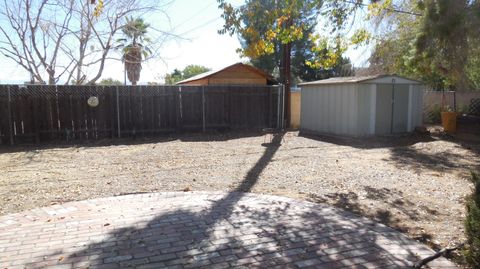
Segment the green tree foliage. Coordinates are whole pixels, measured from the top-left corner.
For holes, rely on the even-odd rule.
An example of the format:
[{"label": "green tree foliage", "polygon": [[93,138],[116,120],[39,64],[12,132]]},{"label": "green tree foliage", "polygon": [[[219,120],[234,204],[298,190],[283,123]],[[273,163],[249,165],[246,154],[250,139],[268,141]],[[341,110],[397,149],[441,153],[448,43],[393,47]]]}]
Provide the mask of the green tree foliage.
[{"label": "green tree foliage", "polygon": [[183,77],[183,79],[187,79],[196,75],[210,71],[211,69],[204,66],[198,65],[189,65],[185,67],[182,73]]},{"label": "green tree foliage", "polygon": [[475,186],[473,193],[467,198],[466,208],[467,212],[465,223],[465,230],[468,243],[466,253],[467,262],[474,268],[480,268],[480,177],[476,174],[472,172],[472,181]]},{"label": "green tree foliage", "polygon": [[135,86],[140,78],[140,74],[142,67],[142,62],[151,52],[147,45],[150,41],[146,35],[149,24],[146,24],[142,18],[135,18],[131,17],[127,19],[122,31],[125,37],[116,41],[122,43],[116,48],[122,48],[123,55],[122,60],[124,63],[128,79]]},{"label": "green tree foliage", "polygon": [[173,85],[178,82],[182,80],[187,79],[202,73],[212,70],[204,66],[198,65],[188,65],[181,71],[177,69],[176,69],[171,73],[166,75],[165,78],[165,84],[169,85]]},{"label": "green tree foliage", "polygon": [[98,84],[99,85],[105,85],[105,86],[109,85],[120,86],[124,84],[120,81],[112,78],[104,78],[106,79],[102,79]]},{"label": "green tree foliage", "polygon": [[[280,1],[270,0],[248,0],[239,8],[234,7],[223,0],[219,0],[219,6],[223,12],[222,17],[226,20],[223,29],[218,33],[232,35],[237,34],[241,39],[242,47],[239,51],[242,56],[250,58],[252,65],[274,74],[280,72],[278,69],[282,60],[282,45],[291,44],[291,69],[293,76],[305,80],[311,80],[328,73],[320,70],[331,70],[344,60],[341,55],[346,49],[348,44],[363,42],[367,36],[355,35],[356,38],[349,41],[337,35],[329,39],[314,32],[319,16],[326,16],[331,22],[331,30],[335,32],[341,30],[347,21],[348,16],[359,6],[345,1],[291,0]],[[315,72],[324,73],[319,75]]]},{"label": "green tree foliage", "polygon": [[354,76],[355,74],[353,67],[349,58],[342,57],[335,61],[335,65],[329,68],[312,68],[306,65],[302,62],[296,62],[296,58],[292,59],[292,74],[297,75],[300,80],[305,81],[311,81],[325,79],[332,77],[341,77]]},{"label": "green tree foliage", "polygon": [[[480,75],[478,66],[479,58],[478,54],[480,46],[479,40],[480,10],[478,1],[462,0],[457,1],[435,0],[411,0],[403,1],[399,8],[408,12],[404,13],[398,12],[392,12],[386,13],[390,31],[377,37],[377,41],[371,59],[372,69],[383,72],[396,73],[420,79],[428,83],[431,87],[436,89],[451,88],[458,90],[466,90],[479,87],[480,81]],[[379,10],[392,10],[395,6],[393,1],[379,1],[389,4],[379,7],[376,14],[379,14]]]},{"label": "green tree foliage", "polygon": [[425,0],[418,3],[423,15],[420,20],[420,28],[415,40],[415,61],[422,61],[430,65],[431,69],[443,75],[448,78],[451,84],[461,84],[465,79],[465,72],[464,68],[467,62],[468,48],[468,28],[466,22],[466,14],[465,12],[468,0],[444,1],[446,0]]},{"label": "green tree foliage", "polygon": [[471,53],[469,54],[469,58],[467,63],[466,70],[467,79],[471,82],[471,86],[472,86],[474,90],[480,90],[480,45],[471,48]]},{"label": "green tree foliage", "polygon": [[172,73],[168,74],[166,74],[165,79],[165,84],[168,85],[173,85],[182,80],[183,80],[183,76],[182,71],[178,70],[179,69],[174,69],[174,71]]},{"label": "green tree foliage", "polygon": [[[327,46],[321,50],[310,37],[315,35],[314,30],[315,22],[310,22],[311,26],[303,29],[302,37],[298,40],[293,41],[291,47],[291,75],[294,81],[309,81],[327,78],[333,76],[348,76],[354,74],[351,65],[350,60],[343,57],[333,59],[333,65],[329,64],[323,67],[317,59],[326,59],[332,51],[328,46],[328,42],[323,45]],[[281,64],[282,52],[282,44],[277,40],[274,45],[274,49],[273,53],[250,57],[251,64],[269,73],[279,77],[279,72],[278,68]],[[242,49],[248,50],[253,41],[247,37],[241,41]],[[251,25],[259,32],[264,31],[266,25],[257,24]],[[311,64],[317,62],[317,65]]]},{"label": "green tree foliage", "polygon": [[[438,89],[443,89],[448,82],[445,77],[438,73],[428,62],[416,59],[415,39],[419,35],[421,22],[421,16],[407,13],[390,12],[381,19],[389,25],[389,31],[376,37],[373,51],[370,57],[370,72],[375,73],[393,73],[421,80],[427,83],[430,87]],[[406,1],[399,7],[401,10],[410,11],[411,13],[420,14],[420,10],[417,7],[417,0]],[[376,11],[372,14],[378,14]]]}]

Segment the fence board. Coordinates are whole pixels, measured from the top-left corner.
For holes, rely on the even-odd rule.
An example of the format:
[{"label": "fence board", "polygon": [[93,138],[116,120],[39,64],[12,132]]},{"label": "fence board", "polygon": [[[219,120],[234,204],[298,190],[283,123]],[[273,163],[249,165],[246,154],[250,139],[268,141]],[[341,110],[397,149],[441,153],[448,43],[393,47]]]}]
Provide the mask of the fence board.
[{"label": "fence board", "polygon": [[228,91],[222,90],[218,88],[213,88],[213,89],[205,91],[205,108],[206,124],[207,128],[224,128],[229,127],[228,116]]},{"label": "fence board", "polygon": [[203,124],[202,115],[202,103],[201,86],[195,86],[191,87],[183,87],[181,94],[181,108],[182,112],[181,114],[182,128],[185,129],[190,130],[202,128]]},{"label": "fence board", "polygon": [[[205,129],[232,128],[255,128],[276,127],[278,88],[269,86],[250,87],[245,86],[107,86],[30,85],[19,87],[15,85],[0,85],[0,144],[10,144],[11,139],[14,143],[39,143],[62,140],[67,141],[83,141],[119,137],[149,136],[160,133],[187,130],[201,131]],[[98,97],[99,105],[91,108],[86,101],[93,96]],[[11,102],[8,98],[8,88],[10,88]]]},{"label": "fence board", "polygon": [[14,129],[15,138],[15,142],[30,142],[34,142],[35,130],[33,126],[34,123],[33,118],[34,117],[33,104],[35,96],[31,95],[31,89],[20,89],[17,87],[11,87],[11,97],[12,117]]},{"label": "fence board", "polygon": [[9,144],[10,142],[10,124],[11,118],[9,106],[8,87],[10,87],[11,86],[4,85],[0,85],[0,144]]}]

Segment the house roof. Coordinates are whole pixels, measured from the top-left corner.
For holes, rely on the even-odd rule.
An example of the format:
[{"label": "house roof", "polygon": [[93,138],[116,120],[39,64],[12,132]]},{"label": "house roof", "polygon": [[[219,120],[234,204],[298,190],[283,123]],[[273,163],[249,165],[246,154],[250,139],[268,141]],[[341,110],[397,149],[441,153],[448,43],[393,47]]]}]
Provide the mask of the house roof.
[{"label": "house roof", "polygon": [[183,84],[188,82],[192,82],[210,77],[227,69],[237,66],[241,66],[245,67],[253,72],[258,74],[266,78],[269,83],[271,82],[276,83],[276,81],[273,76],[270,75],[265,72],[264,71],[253,66],[241,63],[236,63],[229,66],[225,67],[221,69],[205,72],[189,78],[178,82],[175,84]]},{"label": "house roof", "polygon": [[384,82],[385,84],[385,79],[393,79],[409,82],[413,84],[423,84],[422,82],[393,74],[382,74],[380,75],[363,76],[353,77],[337,77],[321,80],[314,81],[310,82],[300,83],[299,86],[312,85],[317,85],[338,84],[364,83],[373,82]]}]

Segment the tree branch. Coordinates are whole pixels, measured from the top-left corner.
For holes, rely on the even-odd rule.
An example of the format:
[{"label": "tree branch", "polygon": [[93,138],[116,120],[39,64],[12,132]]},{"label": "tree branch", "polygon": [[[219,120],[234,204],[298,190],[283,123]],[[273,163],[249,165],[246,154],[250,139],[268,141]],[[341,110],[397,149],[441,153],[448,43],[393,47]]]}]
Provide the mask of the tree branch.
[{"label": "tree branch", "polygon": [[454,251],[464,247],[465,243],[463,243],[451,248],[444,248],[439,251],[433,255],[427,257],[417,262],[413,265],[413,268],[421,268],[425,265],[434,260],[442,256],[448,255],[449,254]]}]

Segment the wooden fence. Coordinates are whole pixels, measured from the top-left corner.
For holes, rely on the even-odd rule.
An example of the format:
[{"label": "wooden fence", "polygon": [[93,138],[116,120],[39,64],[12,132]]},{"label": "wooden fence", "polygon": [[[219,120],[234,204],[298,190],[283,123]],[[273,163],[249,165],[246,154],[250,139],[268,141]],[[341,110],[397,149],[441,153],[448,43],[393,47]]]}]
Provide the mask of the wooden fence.
[{"label": "wooden fence", "polygon": [[[280,128],[282,115],[283,91],[280,86],[257,86],[253,87],[239,86],[71,86],[37,85],[22,86],[14,85],[0,85],[0,144],[39,143],[53,141],[76,141],[123,137],[149,136],[168,132],[191,131],[204,131],[208,129],[265,128]],[[96,107],[90,105],[86,102],[92,97],[96,97],[99,101]]]}]

